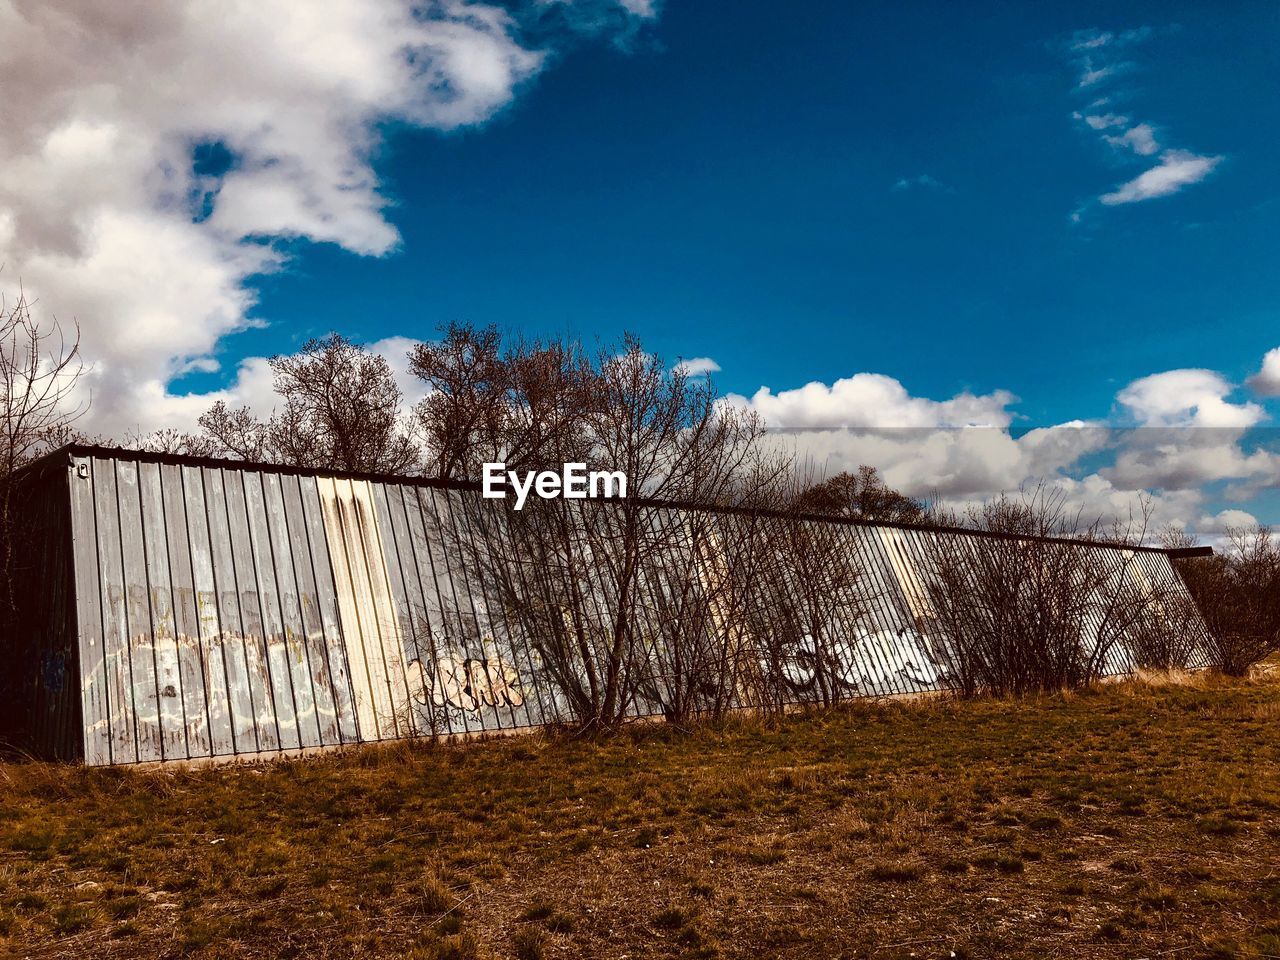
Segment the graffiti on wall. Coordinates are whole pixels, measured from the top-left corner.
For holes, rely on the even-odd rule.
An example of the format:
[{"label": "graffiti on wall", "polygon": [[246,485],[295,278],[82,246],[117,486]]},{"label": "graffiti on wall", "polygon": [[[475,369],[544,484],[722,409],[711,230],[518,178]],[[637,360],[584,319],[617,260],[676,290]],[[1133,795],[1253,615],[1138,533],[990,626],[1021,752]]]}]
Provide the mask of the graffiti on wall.
[{"label": "graffiti on wall", "polygon": [[[422,706],[429,701],[439,708],[449,706],[469,712],[478,712],[482,707],[520,707],[524,702],[524,696],[520,689],[518,672],[514,666],[501,657],[477,658],[462,658],[446,655],[437,659],[434,682],[429,692],[424,687],[415,697]],[[411,668],[426,669],[416,660],[410,663]]]}]

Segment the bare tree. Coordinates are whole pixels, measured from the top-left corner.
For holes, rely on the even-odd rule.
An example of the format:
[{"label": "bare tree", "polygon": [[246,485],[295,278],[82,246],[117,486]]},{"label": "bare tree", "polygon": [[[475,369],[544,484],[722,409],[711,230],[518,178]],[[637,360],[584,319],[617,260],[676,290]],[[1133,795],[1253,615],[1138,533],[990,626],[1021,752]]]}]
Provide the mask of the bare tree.
[{"label": "bare tree", "polygon": [[[339,334],[308,341],[298,354],[272,357],[273,387],[281,403],[265,421],[247,408],[231,409],[219,401],[199,419],[204,439],[216,453],[244,459],[357,472],[400,473],[415,471],[421,456],[415,425],[402,409],[404,399],[387,360]],[[179,437],[179,442],[195,446],[198,442]]]},{"label": "bare tree", "polygon": [[83,369],[79,351],[79,330],[74,326],[69,334],[56,321],[44,326],[33,318],[29,301],[21,291],[13,302],[0,299],[0,434],[0,566],[6,615],[14,610],[14,587],[24,553],[18,545],[29,543],[34,521],[30,512],[24,508],[22,487],[10,481],[16,472],[42,454],[78,438],[74,425],[85,409],[72,404],[72,396]]},{"label": "bare tree", "polygon": [[[1269,527],[1256,526],[1251,528],[1228,528],[1225,544],[1212,556],[1181,559],[1175,562],[1209,629],[1214,663],[1226,674],[1239,676],[1280,648],[1280,546]],[[1195,540],[1178,531],[1165,531],[1165,543],[1169,546],[1194,546]]]},{"label": "bare tree", "polygon": [[844,472],[806,487],[796,496],[794,506],[798,511],[812,513],[900,523],[922,523],[927,515],[925,504],[888,487],[874,467],[863,465],[853,474]]},{"label": "bare tree", "polygon": [[933,536],[928,543],[925,583],[932,619],[925,627],[933,637],[954,689],[963,696],[1015,694],[1082,687],[1121,667],[1135,629],[1165,600],[1165,591],[1142,574],[1136,552],[1128,548],[1142,539],[1149,514],[1146,509],[1128,525],[1110,529],[1113,546],[1097,546],[1103,524],[1081,525],[1079,513],[1069,513],[1062,492],[1041,485],[1014,498],[1003,494],[972,510],[959,522],[994,536],[966,537]]},{"label": "bare tree", "polygon": [[279,453],[272,442],[271,422],[258,419],[248,407],[231,409],[222,401],[218,401],[198,419],[202,435],[217,455],[227,456],[252,462],[264,462],[279,459]]},{"label": "bare tree", "polygon": [[[723,708],[732,698],[732,682],[726,679],[725,633],[712,604],[725,591],[710,561],[715,533],[704,517],[650,506],[649,499],[722,504],[754,495],[771,469],[760,442],[762,427],[753,415],[718,405],[710,381],[691,377],[643,350],[633,337],[590,358],[576,346],[520,345],[498,354],[495,341],[484,340],[484,360],[476,360],[474,337],[455,337],[458,341],[443,355],[421,350],[414,359],[419,372],[437,371],[423,417],[446,455],[446,469],[467,475],[482,458],[514,456],[529,469],[560,462],[569,453],[590,468],[624,472],[630,496],[618,501],[584,504],[530,500],[521,511],[493,511],[490,504],[474,503],[471,531],[486,523],[502,529],[458,539],[513,621],[518,623],[579,722],[585,726],[612,725],[632,711],[637,697],[674,718]],[[459,370],[477,369],[485,383],[472,387]]]},{"label": "bare tree", "polygon": [[125,436],[124,447],[153,453],[168,454],[192,457],[215,457],[220,451],[220,445],[208,435],[184,431],[173,428],[162,428],[148,434],[132,433]]},{"label": "bare tree", "polygon": [[0,477],[7,477],[33,459],[74,434],[74,424],[84,412],[84,408],[71,406],[70,399],[84,368],[79,351],[79,329],[75,326],[69,336],[56,321],[43,327],[31,316],[31,305],[22,292],[11,304],[0,298],[0,405]]}]

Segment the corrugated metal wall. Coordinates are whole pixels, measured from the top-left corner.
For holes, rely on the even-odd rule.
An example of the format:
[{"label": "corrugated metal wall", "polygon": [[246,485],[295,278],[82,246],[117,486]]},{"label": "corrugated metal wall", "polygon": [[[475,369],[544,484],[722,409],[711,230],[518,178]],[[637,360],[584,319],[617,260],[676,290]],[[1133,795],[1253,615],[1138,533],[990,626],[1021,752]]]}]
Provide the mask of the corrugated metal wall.
[{"label": "corrugated metal wall", "polygon": [[10,505],[12,527],[5,532],[12,539],[15,611],[4,611],[4,629],[0,641],[0,740],[44,759],[79,759],[82,752],[82,724],[73,580],[72,542],[65,465],[37,472],[14,491],[14,500]]},{"label": "corrugated metal wall", "polygon": [[[477,536],[501,536],[517,547],[517,532],[503,526],[505,503],[479,500],[477,493],[415,484],[329,477],[246,466],[82,449],[71,460],[68,479],[79,647],[84,760],[91,765],[244,755],[447,733],[517,729],[571,719],[571,710],[532,644],[458,544]],[[929,603],[918,572],[933,538],[973,539],[962,535],[851,525],[829,525],[842,540],[844,562],[857,564],[865,614],[856,625],[836,625],[841,696],[926,692],[942,686],[941,667],[918,632]],[[796,585],[770,581],[747,598],[755,624],[767,624]],[[651,682],[639,684],[627,711],[634,714],[661,713],[665,678],[655,666]],[[1152,582],[1183,588],[1166,555],[1142,552],[1133,567]],[[649,642],[661,642],[665,595],[660,571],[649,578]],[[709,515],[714,535],[729,543],[759,519],[729,513]],[[813,668],[799,655],[783,666],[793,700],[804,700]],[[607,615],[609,600],[586,564],[579,575]],[[654,508],[651,522],[669,522],[681,512]],[[1116,672],[1131,667],[1121,649],[1109,666]],[[688,554],[669,563],[704,563]],[[712,610],[713,622],[737,615]]]}]

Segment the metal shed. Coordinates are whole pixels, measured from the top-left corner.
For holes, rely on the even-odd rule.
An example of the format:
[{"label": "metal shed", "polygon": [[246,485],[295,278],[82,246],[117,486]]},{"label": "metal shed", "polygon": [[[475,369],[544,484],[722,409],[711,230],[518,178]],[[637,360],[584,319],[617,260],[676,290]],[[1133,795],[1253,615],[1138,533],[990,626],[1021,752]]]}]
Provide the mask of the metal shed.
[{"label": "metal shed", "polygon": [[[567,719],[567,706],[537,649],[455,545],[470,537],[501,536],[505,503],[481,500],[473,485],[428,480],[354,475],[78,445],[57,451],[27,469],[22,479],[34,540],[29,545],[18,630],[3,647],[3,737],[39,755],[95,765],[257,756],[399,738],[531,728]],[[869,620],[844,638],[841,688],[848,696],[923,693],[946,686],[939,661],[923,636],[919,559],[928,538],[972,539],[972,532],[813,519],[839,525],[849,555],[867,572]],[[1164,550],[1135,547],[1137,578],[1186,593]],[[721,537],[735,537],[745,511],[710,511]],[[627,710],[634,715],[661,714],[661,704],[638,694]],[[1134,665],[1121,649],[1108,669],[1121,673]],[[655,504],[652,511],[677,516],[695,508]]]}]

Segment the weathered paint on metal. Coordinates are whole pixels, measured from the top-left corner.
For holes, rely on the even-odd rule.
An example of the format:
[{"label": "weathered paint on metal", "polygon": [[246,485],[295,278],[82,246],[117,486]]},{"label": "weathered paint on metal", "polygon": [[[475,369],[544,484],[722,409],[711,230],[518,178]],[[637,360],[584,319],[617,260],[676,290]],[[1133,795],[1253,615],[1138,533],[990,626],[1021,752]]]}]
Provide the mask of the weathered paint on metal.
[{"label": "weathered paint on metal", "polygon": [[[31,723],[51,753],[96,765],[257,755],[400,738],[527,728],[570,719],[569,704],[519,627],[454,546],[464,537],[486,537],[514,557],[519,549],[499,504],[488,504],[470,489],[81,447],[72,452],[43,507],[40,567],[47,571],[46,601],[32,611],[48,628],[27,654],[41,657],[42,673],[30,690]],[[833,625],[839,696],[875,696],[938,691],[946,678],[924,635],[933,612],[921,574],[931,546],[946,537],[949,550],[973,551],[977,538],[962,532],[832,523],[829,535],[838,539],[837,561],[860,573],[846,580],[866,615]],[[653,649],[628,710],[636,715],[657,713],[673,682],[657,667],[666,618],[681,600],[671,588],[692,564],[699,571],[693,591],[715,596],[723,545],[782,524],[781,518],[734,511],[705,512],[653,506],[644,522],[684,532],[640,582],[643,642]],[[709,606],[703,628],[712,644],[730,644],[746,630],[744,613],[769,630],[778,599],[796,595],[797,582],[770,582],[744,596],[721,595]],[[1101,548],[1113,570],[1142,590],[1186,591],[1164,552]],[[580,589],[604,622],[616,601],[591,563],[573,567]],[[801,654],[780,667],[797,701],[812,695],[813,663]],[[1133,669],[1133,658],[1121,644],[1112,650],[1105,668],[1115,674]],[[543,576],[516,563],[519,578]]]}]

